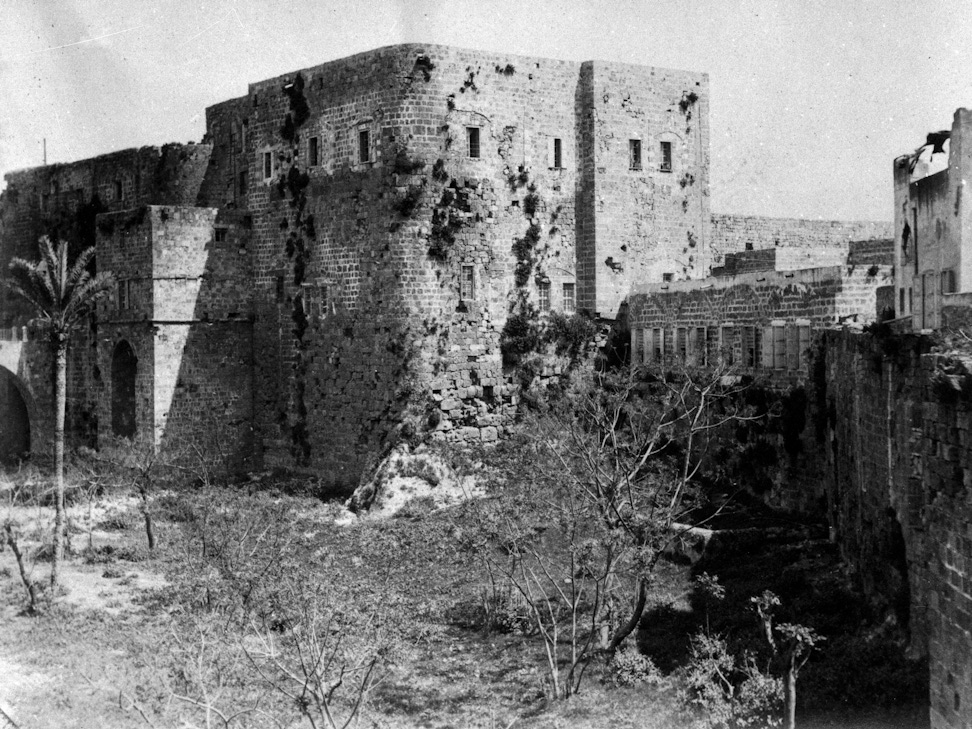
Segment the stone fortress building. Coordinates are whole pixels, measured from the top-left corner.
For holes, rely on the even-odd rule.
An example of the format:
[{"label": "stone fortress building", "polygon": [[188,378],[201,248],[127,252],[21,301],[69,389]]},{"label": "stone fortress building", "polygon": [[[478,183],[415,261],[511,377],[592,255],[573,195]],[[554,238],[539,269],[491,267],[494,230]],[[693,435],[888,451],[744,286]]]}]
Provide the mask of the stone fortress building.
[{"label": "stone fortress building", "polygon": [[[146,438],[160,448],[185,443],[214,450],[242,466],[305,468],[339,484],[354,484],[372,459],[404,436],[487,443],[501,437],[515,413],[520,384],[503,361],[502,332],[512,318],[583,314],[630,330],[632,362],[729,356],[741,367],[765,371],[776,383],[812,389],[819,413],[807,426],[825,490],[828,515],[845,558],[859,568],[866,590],[885,599],[910,631],[913,652],[930,657],[933,727],[966,727],[972,700],[972,536],[968,524],[972,376],[961,359],[930,351],[929,339],[916,334],[902,343],[834,328],[895,316],[894,327],[968,327],[972,287],[969,248],[970,111],[959,109],[950,132],[935,134],[939,173],[924,166],[929,154],[895,159],[895,224],[777,219],[715,214],[709,208],[709,84],[705,74],[594,61],[578,63],[409,44],[378,49],[250,85],[245,95],[208,108],[203,143],[139,149],[10,173],[0,200],[0,268],[16,256],[34,259],[41,234],[66,237],[76,249],[96,244],[98,269],[114,272],[118,289],[75,340],[69,364],[68,426],[75,443],[103,444],[115,437]],[[50,434],[49,356],[23,304],[4,292],[0,311],[0,458],[43,448]]]},{"label": "stone fortress building", "polygon": [[[488,441],[498,438],[514,413],[517,388],[503,368],[499,339],[510,312],[581,311],[607,322],[618,319],[635,284],[698,280],[738,252],[776,248],[778,257],[798,262],[841,259],[850,240],[891,237],[882,224],[796,221],[714,215],[709,210],[709,86],[706,74],[595,61],[578,63],[411,44],[378,49],[250,85],[246,95],[208,108],[203,143],[134,150],[11,173],[0,203],[0,266],[15,256],[34,258],[36,239],[46,232],[97,245],[97,265],[116,274],[119,289],[73,350],[68,423],[78,438],[149,435],[160,445],[181,439],[219,438],[220,448],[252,464],[305,466],[353,483],[367,458],[403,432],[426,431],[447,440]],[[43,443],[48,389],[41,351],[24,328],[30,313],[8,296],[0,313],[5,400],[19,403],[21,418],[7,450]]]}]

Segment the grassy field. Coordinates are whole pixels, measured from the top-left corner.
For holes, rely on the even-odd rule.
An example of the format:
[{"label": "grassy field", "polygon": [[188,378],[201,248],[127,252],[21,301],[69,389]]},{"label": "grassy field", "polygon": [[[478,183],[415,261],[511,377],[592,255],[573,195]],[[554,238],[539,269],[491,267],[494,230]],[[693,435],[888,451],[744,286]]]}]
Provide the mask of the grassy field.
[{"label": "grassy field", "polygon": [[[464,536],[470,527],[467,507],[433,510],[425,502],[410,505],[387,520],[350,519],[340,505],[294,494],[267,479],[259,484],[217,487],[186,486],[152,490],[151,507],[159,546],[148,551],[140,502],[134,495],[111,489],[86,499],[79,494],[70,507],[71,556],[65,563],[63,595],[36,615],[25,613],[26,595],[10,548],[0,553],[0,705],[20,727],[310,727],[300,710],[309,695],[285,680],[285,669],[306,678],[284,637],[306,635],[310,625],[347,664],[381,647],[356,727],[635,727],[647,729],[689,726],[693,721],[680,700],[680,667],[688,659],[688,636],[702,628],[704,617],[692,580],[702,570],[719,576],[728,597],[708,614],[709,629],[743,646],[758,638],[758,624],[747,607],[749,596],[773,588],[788,610],[829,638],[801,675],[801,727],[907,727],[924,725],[926,687],[922,664],[904,660],[904,646],[893,626],[882,625],[850,590],[836,555],[827,543],[757,544],[722,550],[700,565],[665,563],[658,571],[637,643],[662,671],[649,682],[619,687],[614,669],[600,653],[593,656],[578,694],[567,701],[550,701],[544,645],[511,601],[504,629],[485,631],[483,614],[490,584]],[[52,510],[13,491],[24,478],[7,477],[1,519],[12,524],[34,580],[47,581]],[[350,671],[332,701],[336,714],[348,716],[354,697]]]}]

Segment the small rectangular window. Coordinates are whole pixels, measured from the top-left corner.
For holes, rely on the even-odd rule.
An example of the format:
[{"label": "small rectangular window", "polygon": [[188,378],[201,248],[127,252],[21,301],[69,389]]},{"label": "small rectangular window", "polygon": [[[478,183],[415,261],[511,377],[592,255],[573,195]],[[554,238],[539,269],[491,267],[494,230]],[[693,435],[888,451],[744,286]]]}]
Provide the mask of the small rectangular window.
[{"label": "small rectangular window", "polygon": [[309,140],[308,161],[308,166],[319,166],[319,137],[311,137]]},{"label": "small rectangular window", "polygon": [[899,309],[896,316],[902,316],[905,312],[905,292],[904,288],[899,290]]},{"label": "small rectangular window", "polygon": [[239,195],[243,196],[247,194],[248,181],[248,177],[247,170],[240,170],[239,177]]},{"label": "small rectangular window", "polygon": [[360,130],[358,137],[358,159],[359,163],[366,163],[370,161],[370,132],[367,130]]},{"label": "small rectangular window", "polygon": [[120,279],[117,285],[117,298],[119,310],[127,310],[133,308],[133,281],[130,279]]},{"label": "small rectangular window", "polygon": [[663,273],[662,277],[662,281],[666,283],[672,282],[673,280],[674,274],[672,273]]},{"label": "small rectangular window", "polygon": [[631,331],[631,361],[632,365],[642,365],[643,330],[634,327]]},{"label": "small rectangular window", "polygon": [[542,311],[550,311],[550,282],[540,282],[538,285],[539,309]]},{"label": "small rectangular window", "polygon": [[41,196],[41,212],[47,212],[50,206],[50,193],[43,193]]},{"label": "small rectangular window", "polygon": [[564,283],[562,288],[563,310],[566,313],[573,313],[576,309],[576,304],[575,283]]},{"label": "small rectangular window", "polygon": [[463,301],[470,301],[475,300],[475,273],[473,265],[461,265],[460,292],[460,299]]},{"label": "small rectangular window", "polygon": [[661,158],[660,163],[660,170],[666,172],[672,172],[672,143],[663,141],[660,145]]},{"label": "small rectangular window", "polygon": [[113,184],[113,197],[115,201],[121,201],[123,191],[122,184],[121,180],[115,180]]},{"label": "small rectangular window", "polygon": [[277,274],[275,277],[275,297],[278,304],[284,300],[285,288],[284,284],[285,280],[283,275]]},{"label": "small rectangular window", "polygon": [[263,180],[269,180],[273,175],[273,161],[271,152],[263,152]]},{"label": "small rectangular window", "polygon": [[225,242],[227,239],[227,229],[225,228],[217,227],[215,230],[215,242]]},{"label": "small rectangular window", "polygon": [[473,158],[480,158],[480,127],[467,127],[468,157]]},{"label": "small rectangular window", "polygon": [[687,357],[687,330],[683,327],[678,327],[676,330],[676,342],[677,354],[680,359],[684,361]]},{"label": "small rectangular window", "polygon": [[642,170],[642,154],[641,139],[629,139],[629,169],[634,170]]},{"label": "small rectangular window", "polygon": [[553,168],[560,169],[563,167],[562,162],[562,140],[559,138],[554,138],[553,143]]}]

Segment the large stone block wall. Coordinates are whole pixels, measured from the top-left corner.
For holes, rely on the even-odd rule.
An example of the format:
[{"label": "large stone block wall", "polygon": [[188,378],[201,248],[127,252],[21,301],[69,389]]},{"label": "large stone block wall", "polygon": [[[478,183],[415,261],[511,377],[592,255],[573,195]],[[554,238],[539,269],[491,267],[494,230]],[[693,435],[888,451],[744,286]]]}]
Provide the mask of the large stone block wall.
[{"label": "large stone block wall", "polygon": [[888,222],[866,221],[826,221],[719,214],[712,214],[711,219],[711,252],[709,259],[709,266],[722,265],[726,254],[739,251],[777,248],[777,270],[793,270],[840,265],[846,261],[850,241],[893,238],[892,224]]},{"label": "large stone block wall", "polygon": [[818,381],[818,421],[828,462],[831,518],[844,557],[856,567],[864,588],[910,627],[912,651],[929,656],[931,696],[930,722],[933,729],[967,729],[972,711],[972,463],[972,400],[972,380],[965,365],[966,357],[931,353],[932,342],[922,336],[879,338],[863,333],[825,332]]}]

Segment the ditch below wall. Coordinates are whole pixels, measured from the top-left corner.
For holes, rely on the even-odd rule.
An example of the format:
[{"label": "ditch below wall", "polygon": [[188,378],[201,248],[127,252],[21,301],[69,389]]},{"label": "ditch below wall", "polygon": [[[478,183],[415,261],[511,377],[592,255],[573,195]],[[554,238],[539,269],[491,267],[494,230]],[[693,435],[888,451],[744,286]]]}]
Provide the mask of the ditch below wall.
[{"label": "ditch below wall", "polygon": [[930,657],[930,726],[934,729],[972,728],[972,444],[972,377],[958,355],[932,353],[932,340],[916,335],[881,336],[845,331],[829,331],[822,334],[821,358],[814,371],[817,434],[827,455],[830,519],[844,558],[858,570],[865,591],[909,627],[912,653]]}]

